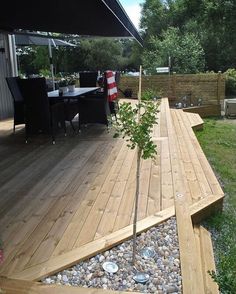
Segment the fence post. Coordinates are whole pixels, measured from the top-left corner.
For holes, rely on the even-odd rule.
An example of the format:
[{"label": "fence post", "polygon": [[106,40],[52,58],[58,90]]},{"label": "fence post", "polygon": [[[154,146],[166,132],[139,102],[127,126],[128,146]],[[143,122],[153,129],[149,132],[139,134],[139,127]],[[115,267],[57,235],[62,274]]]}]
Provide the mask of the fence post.
[{"label": "fence post", "polygon": [[172,89],[173,97],[177,98],[176,97],[176,72],[173,72],[172,87]]},{"label": "fence post", "polygon": [[220,97],[221,95],[220,96],[221,92],[221,80],[222,76],[220,75],[222,75],[221,71],[218,71],[217,82],[217,101],[219,106],[220,104]]}]

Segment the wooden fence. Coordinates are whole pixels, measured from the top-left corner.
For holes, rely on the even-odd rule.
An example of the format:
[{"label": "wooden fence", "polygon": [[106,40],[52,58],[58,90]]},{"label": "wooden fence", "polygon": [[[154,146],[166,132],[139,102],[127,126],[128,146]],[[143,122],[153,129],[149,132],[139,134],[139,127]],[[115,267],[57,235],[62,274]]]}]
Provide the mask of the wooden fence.
[{"label": "wooden fence", "polygon": [[[187,106],[194,106],[198,105],[198,99],[201,98],[202,102],[200,103],[204,106],[212,106],[212,108],[217,109],[217,114],[220,114],[220,110],[224,100],[225,96],[225,80],[224,75],[219,72],[214,74],[188,74],[182,75],[174,74],[168,75],[164,75],[142,76],[142,91],[149,88],[162,92],[162,97],[168,97],[171,106],[175,105],[176,103],[183,102],[183,97],[187,97]],[[138,82],[139,78],[131,76],[121,76],[119,86],[120,91],[119,92],[120,97],[124,97],[124,93],[125,89],[132,89],[132,96],[133,98],[137,97],[138,89]]]}]

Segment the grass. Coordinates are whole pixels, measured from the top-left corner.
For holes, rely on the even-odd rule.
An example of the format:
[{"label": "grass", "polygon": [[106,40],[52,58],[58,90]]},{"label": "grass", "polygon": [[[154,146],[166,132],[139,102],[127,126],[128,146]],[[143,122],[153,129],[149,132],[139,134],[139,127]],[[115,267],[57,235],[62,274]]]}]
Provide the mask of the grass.
[{"label": "grass", "polygon": [[216,261],[216,273],[211,273],[212,277],[218,284],[222,294],[236,294],[236,210],[236,123],[232,121],[214,118],[204,120],[204,130],[196,133],[196,135],[210,163],[219,179],[225,193],[224,206],[222,214],[217,214],[208,219],[206,224],[212,233],[215,257]]}]

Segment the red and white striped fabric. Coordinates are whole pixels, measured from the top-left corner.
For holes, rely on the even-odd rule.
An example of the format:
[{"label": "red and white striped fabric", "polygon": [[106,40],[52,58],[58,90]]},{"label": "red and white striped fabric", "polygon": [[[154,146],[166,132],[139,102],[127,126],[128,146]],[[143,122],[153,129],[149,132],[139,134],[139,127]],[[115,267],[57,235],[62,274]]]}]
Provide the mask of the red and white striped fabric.
[{"label": "red and white striped fabric", "polygon": [[106,72],[105,70],[105,75],[107,82],[108,101],[110,102],[116,100],[118,95],[117,87],[115,79],[115,73],[114,75],[113,71],[107,70]]}]

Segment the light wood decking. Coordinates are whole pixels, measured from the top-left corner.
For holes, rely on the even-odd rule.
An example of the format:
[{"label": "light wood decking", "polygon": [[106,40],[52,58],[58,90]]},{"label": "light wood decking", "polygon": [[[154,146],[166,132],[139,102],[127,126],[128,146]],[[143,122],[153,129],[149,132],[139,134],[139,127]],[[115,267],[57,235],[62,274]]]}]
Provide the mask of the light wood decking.
[{"label": "light wood decking", "polygon": [[[90,126],[79,135],[70,134],[65,138],[60,135],[56,136],[56,145],[51,145],[50,138],[34,138],[27,146],[24,142],[22,131],[18,131],[15,135],[11,134],[11,121],[0,122],[0,223],[0,236],[3,240],[5,260],[0,269],[0,276],[25,280],[36,280],[58,271],[98,252],[111,247],[132,236],[132,225],[134,201],[136,154],[127,148],[123,139],[116,139],[102,126]],[[174,205],[178,205],[177,193],[183,193],[187,212],[189,216],[188,223],[194,239],[194,234],[191,218],[198,216],[212,205],[222,201],[223,193],[217,180],[192,130],[193,124],[198,125],[199,117],[197,120],[181,110],[169,110],[168,99],[162,99],[158,116],[158,122],[153,131],[153,137],[159,149],[155,161],[147,160],[142,162],[141,171],[141,193],[138,217],[139,221],[138,230],[140,232],[174,215],[175,211]],[[182,231],[180,226],[179,236]]]},{"label": "light wood decking", "polygon": [[89,288],[75,287],[60,285],[48,285],[37,282],[18,280],[9,279],[0,277],[0,285],[3,292],[1,293],[8,294],[63,294],[138,294],[138,292],[131,292],[117,291],[98,289]]}]

